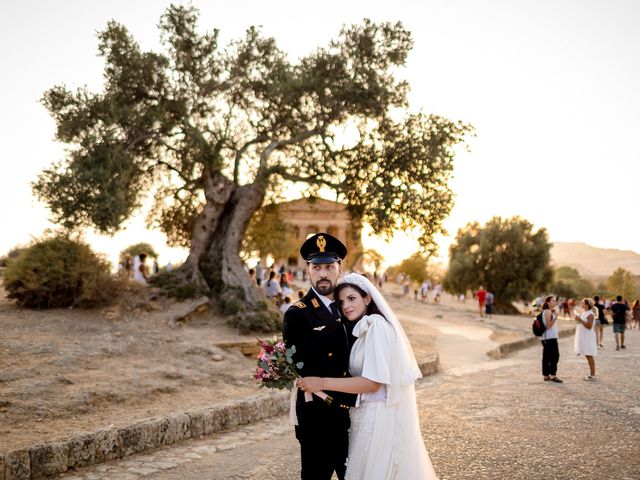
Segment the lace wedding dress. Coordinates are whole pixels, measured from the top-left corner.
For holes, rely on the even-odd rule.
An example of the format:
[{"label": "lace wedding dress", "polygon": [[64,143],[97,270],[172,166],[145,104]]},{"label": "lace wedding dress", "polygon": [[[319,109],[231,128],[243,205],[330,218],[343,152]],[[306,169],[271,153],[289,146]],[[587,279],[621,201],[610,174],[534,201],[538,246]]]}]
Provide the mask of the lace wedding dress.
[{"label": "lace wedding dress", "polygon": [[[346,480],[437,480],[421,434],[415,395],[414,381],[420,374],[405,334],[394,317],[392,323],[380,315],[370,315],[362,318],[354,328],[353,333],[357,338],[351,353],[350,368],[352,376],[362,376],[382,384],[377,392],[360,395],[359,406],[350,409],[351,427],[349,434],[349,447]],[[379,306],[380,299],[373,298]],[[348,275],[343,281],[349,283]],[[382,310],[387,315],[394,315]]]}]

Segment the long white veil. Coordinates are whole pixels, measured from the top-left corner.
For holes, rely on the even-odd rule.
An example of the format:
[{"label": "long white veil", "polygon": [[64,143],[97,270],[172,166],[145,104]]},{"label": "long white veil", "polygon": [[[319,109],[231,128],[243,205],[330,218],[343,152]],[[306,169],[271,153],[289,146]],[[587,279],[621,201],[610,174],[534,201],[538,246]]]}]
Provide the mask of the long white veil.
[{"label": "long white veil", "polygon": [[400,322],[388,303],[373,283],[364,276],[356,273],[350,273],[339,279],[337,284],[350,284],[355,285],[371,296],[381,313],[394,329],[397,339],[397,343],[391,353],[392,369],[395,374],[392,377],[391,384],[388,391],[388,404],[392,404],[398,401],[399,388],[408,385],[413,385],[417,379],[422,377],[412,348],[404,330]]}]

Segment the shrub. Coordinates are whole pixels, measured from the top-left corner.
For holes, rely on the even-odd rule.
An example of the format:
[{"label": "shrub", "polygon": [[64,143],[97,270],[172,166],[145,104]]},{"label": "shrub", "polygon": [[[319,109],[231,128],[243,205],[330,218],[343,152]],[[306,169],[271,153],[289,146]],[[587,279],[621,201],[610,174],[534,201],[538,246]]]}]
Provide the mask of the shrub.
[{"label": "shrub", "polygon": [[159,288],[162,294],[168,297],[174,298],[178,301],[183,301],[206,294],[202,289],[198,288],[196,284],[186,279],[184,273],[179,270],[161,272],[149,278],[148,282],[155,287]]},{"label": "shrub", "polygon": [[58,236],[37,242],[27,248],[16,258],[10,261],[5,272],[5,287],[9,298],[15,299],[19,305],[29,308],[56,308],[74,306],[86,308],[108,303],[116,293],[116,284],[110,276],[108,263],[96,255],[86,244],[62,236]]},{"label": "shrub", "polygon": [[20,253],[25,249],[18,247],[11,249],[6,255],[0,257],[0,267],[7,267],[8,263],[12,260],[18,257]]}]

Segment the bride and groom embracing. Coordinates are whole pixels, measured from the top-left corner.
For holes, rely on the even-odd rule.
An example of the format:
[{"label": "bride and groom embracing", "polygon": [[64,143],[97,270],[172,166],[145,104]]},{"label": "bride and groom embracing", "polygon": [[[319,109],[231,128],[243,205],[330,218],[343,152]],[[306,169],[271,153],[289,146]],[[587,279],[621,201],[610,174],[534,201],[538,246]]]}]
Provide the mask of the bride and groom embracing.
[{"label": "bride and groom embracing", "polygon": [[301,480],[331,480],[334,470],[340,480],[435,480],[436,476],[424,445],[420,430],[414,384],[421,374],[406,335],[395,314],[375,286],[364,276],[353,273],[343,276],[342,262],[348,250],[340,241],[325,232],[308,237],[300,249],[301,256],[306,261],[311,287],[308,293],[284,314],[283,335],[287,347],[295,346],[294,363],[302,362],[299,379],[293,393],[292,416],[301,450]]}]

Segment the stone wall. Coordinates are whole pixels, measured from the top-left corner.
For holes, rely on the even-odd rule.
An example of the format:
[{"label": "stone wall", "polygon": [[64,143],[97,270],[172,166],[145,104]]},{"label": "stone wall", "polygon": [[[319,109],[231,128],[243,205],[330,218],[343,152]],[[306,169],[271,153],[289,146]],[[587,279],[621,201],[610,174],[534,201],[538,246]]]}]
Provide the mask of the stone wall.
[{"label": "stone wall", "polygon": [[60,474],[71,468],[76,468],[132,455],[136,453],[181,441],[226,430],[284,413],[289,409],[289,392],[279,392],[246,400],[230,402],[209,408],[157,418],[151,419],[120,428],[115,427],[74,436],[62,442],[53,442],[0,454],[0,480],[30,480]]}]

